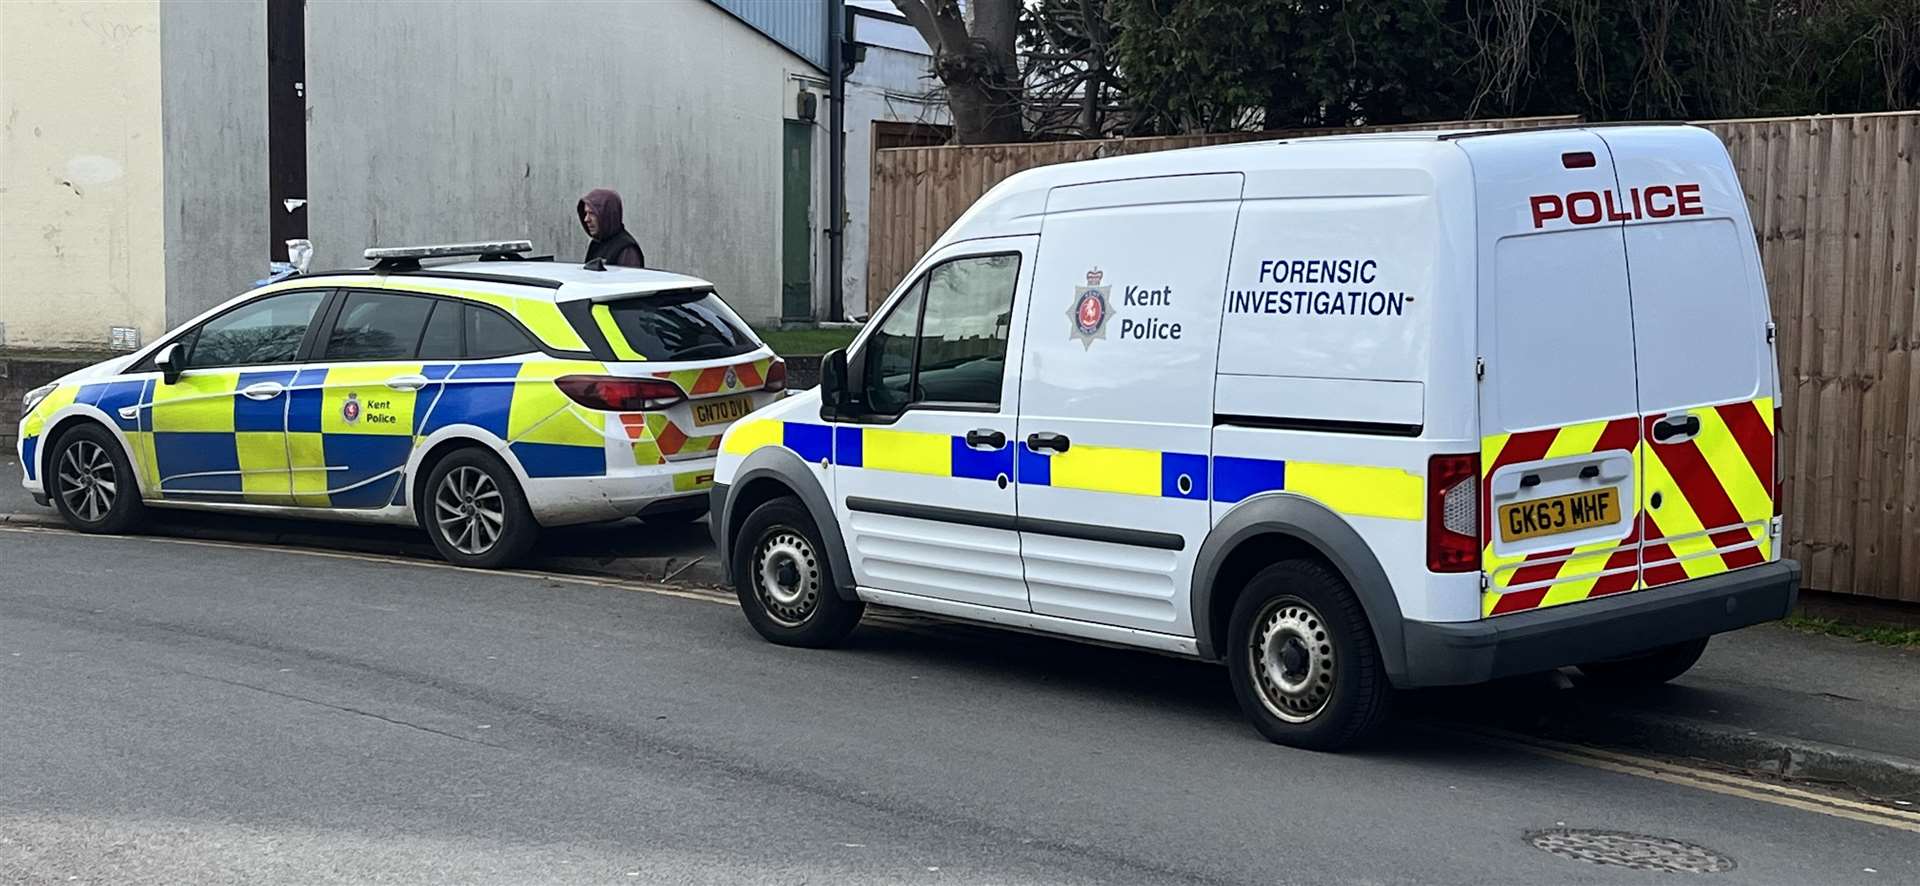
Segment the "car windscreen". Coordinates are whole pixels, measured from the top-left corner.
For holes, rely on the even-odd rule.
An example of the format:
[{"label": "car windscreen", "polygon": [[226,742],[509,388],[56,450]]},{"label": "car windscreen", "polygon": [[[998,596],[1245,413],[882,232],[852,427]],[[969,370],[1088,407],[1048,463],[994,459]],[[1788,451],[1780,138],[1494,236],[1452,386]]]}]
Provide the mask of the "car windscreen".
[{"label": "car windscreen", "polygon": [[657,361],[699,360],[737,356],[756,350],[762,345],[749,328],[717,294],[710,290],[683,290],[642,295],[597,305],[596,310],[604,308],[619,333],[633,352],[648,360]]}]

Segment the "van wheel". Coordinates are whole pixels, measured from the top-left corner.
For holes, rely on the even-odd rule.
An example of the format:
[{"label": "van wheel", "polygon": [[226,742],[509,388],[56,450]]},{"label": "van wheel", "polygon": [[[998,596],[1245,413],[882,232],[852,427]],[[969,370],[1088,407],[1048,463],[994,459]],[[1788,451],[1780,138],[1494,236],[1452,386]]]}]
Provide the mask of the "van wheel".
[{"label": "van wheel", "polygon": [[1610,661],[1582,664],[1577,667],[1585,682],[1601,687],[1620,688],[1654,686],[1673,680],[1686,672],[1699,660],[1708,644],[1708,637],[1664,647],[1636,656]]},{"label": "van wheel", "polygon": [[1276,563],[1255,574],[1237,600],[1229,624],[1228,667],[1235,694],[1246,716],[1261,733],[1276,743],[1316,750],[1336,750],[1358,743],[1386,719],[1392,694],[1373,634],[1358,599],[1339,575],[1318,561],[1299,559]]},{"label": "van wheel", "polygon": [[57,510],[69,525],[82,532],[106,534],[123,533],[136,527],[146,514],[132,465],[119,443],[103,426],[83,424],[61,435],[47,463],[46,485]]},{"label": "van wheel", "polygon": [[864,612],[864,603],[841,599],[818,529],[807,510],[794,498],[779,498],[762,504],[748,515],[736,537],[732,567],[739,601],[751,625],[768,641],[781,645],[820,648],[838,646],[854,628]]},{"label": "van wheel", "polygon": [[442,557],[456,566],[486,569],[502,568],[521,559],[530,551],[538,536],[538,528],[512,470],[495,455],[477,448],[465,448],[443,457],[430,472],[423,503],[427,531]]}]

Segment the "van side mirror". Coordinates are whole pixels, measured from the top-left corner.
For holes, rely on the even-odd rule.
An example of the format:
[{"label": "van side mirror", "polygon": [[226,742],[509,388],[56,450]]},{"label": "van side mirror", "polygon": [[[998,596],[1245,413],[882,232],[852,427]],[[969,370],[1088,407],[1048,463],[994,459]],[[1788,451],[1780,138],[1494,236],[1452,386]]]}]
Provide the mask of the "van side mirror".
[{"label": "van side mirror", "polygon": [[836,349],[823,356],[820,371],[821,410],[823,419],[837,417],[843,410],[847,402],[848,359],[844,349]]},{"label": "van side mirror", "polygon": [[163,374],[163,382],[170,385],[177,382],[185,369],[182,348],[178,342],[168,344],[161,349],[156,356],[154,362]]}]

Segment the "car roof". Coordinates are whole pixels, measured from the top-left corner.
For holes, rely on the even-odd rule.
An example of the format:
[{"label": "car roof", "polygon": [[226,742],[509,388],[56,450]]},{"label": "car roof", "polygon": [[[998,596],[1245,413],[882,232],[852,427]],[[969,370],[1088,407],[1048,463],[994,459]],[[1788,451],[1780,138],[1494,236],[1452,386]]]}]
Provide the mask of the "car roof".
[{"label": "car roof", "polygon": [[514,294],[524,298],[550,298],[557,302],[602,299],[610,297],[689,289],[714,289],[712,282],[694,276],[659,270],[609,266],[602,270],[590,270],[578,264],[549,261],[471,261],[426,266],[417,270],[393,271],[367,270],[345,270],[312,275],[301,279],[318,282],[330,277],[350,276],[357,277],[373,276],[395,281],[412,280],[466,281],[511,286],[522,289]]}]

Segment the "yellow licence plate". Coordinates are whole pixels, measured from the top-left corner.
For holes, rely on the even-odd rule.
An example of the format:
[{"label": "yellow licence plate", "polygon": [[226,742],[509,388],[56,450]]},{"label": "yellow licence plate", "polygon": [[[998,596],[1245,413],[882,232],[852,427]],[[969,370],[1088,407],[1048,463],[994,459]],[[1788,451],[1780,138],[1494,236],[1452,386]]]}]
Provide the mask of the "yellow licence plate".
[{"label": "yellow licence plate", "polygon": [[747,395],[708,402],[698,402],[692,405],[694,425],[702,427],[730,422],[743,417],[751,411],[751,398]]},{"label": "yellow licence plate", "polygon": [[1501,506],[1499,513],[1501,540],[1509,542],[1575,531],[1618,523],[1621,513],[1617,488],[1604,488]]}]

